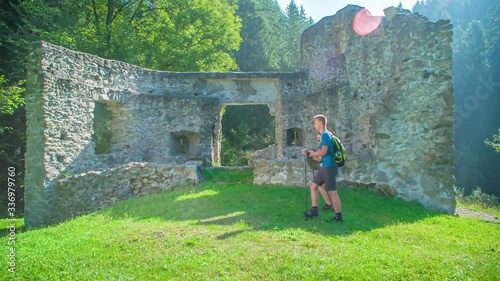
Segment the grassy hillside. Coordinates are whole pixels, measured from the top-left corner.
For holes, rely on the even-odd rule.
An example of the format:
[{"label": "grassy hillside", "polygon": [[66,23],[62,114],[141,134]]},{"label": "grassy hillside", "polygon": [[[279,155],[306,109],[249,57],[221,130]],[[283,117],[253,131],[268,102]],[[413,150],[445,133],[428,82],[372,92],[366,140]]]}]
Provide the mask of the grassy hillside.
[{"label": "grassy hillside", "polygon": [[[331,224],[324,221],[332,216],[333,212],[320,212],[320,218],[306,221],[302,215],[305,207],[305,188],[259,187],[249,185],[245,173],[236,177],[244,183],[228,182],[229,178],[220,179],[215,173],[206,177],[213,179],[196,186],[178,187],[165,193],[121,202],[109,209],[44,228],[26,230],[21,227],[16,236],[17,267],[14,274],[8,273],[6,263],[2,262],[2,272],[0,279],[9,280],[276,280],[500,280],[500,225],[466,217],[455,217],[430,211],[416,205],[378,195],[368,190],[358,189],[343,189],[339,191],[342,200],[345,223]],[[8,255],[7,234],[4,230],[0,251],[3,260]],[[8,222],[4,220],[0,222],[4,229]]]}]

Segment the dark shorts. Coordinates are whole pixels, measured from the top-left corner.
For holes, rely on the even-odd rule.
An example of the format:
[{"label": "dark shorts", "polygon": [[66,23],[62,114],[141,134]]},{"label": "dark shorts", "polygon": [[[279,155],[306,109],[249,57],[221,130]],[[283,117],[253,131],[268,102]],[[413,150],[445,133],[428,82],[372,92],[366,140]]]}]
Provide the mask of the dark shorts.
[{"label": "dark shorts", "polygon": [[319,186],[325,184],[328,191],[334,191],[337,189],[336,178],[338,174],[338,166],[334,166],[334,167],[321,168],[316,174],[313,180],[313,182]]}]

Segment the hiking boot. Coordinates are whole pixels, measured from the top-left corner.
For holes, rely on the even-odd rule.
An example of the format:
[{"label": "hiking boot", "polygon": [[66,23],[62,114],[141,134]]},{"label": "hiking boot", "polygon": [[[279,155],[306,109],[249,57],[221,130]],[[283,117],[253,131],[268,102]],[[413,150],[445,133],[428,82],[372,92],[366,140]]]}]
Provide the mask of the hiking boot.
[{"label": "hiking boot", "polygon": [[326,204],[322,207],[322,210],[331,210],[332,209],[332,205]]},{"label": "hiking boot", "polygon": [[309,218],[316,217],[318,217],[318,213],[317,209],[312,209],[309,211],[304,213],[305,216]]},{"label": "hiking boot", "polygon": [[338,217],[340,216],[334,216],[334,217],[326,221],[331,223],[336,222],[339,223],[337,222],[343,223],[343,221],[344,221],[342,216]]}]

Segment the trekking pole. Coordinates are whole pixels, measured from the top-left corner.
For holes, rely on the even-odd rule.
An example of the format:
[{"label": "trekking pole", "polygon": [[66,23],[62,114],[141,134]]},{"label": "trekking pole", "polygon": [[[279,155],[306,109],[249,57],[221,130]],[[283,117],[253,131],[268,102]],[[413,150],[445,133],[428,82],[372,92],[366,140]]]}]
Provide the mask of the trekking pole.
[{"label": "trekking pole", "polygon": [[[305,213],[303,214],[307,213],[308,205],[308,199],[307,180],[307,164],[306,157],[308,156],[304,156],[304,174],[305,192]],[[308,220],[308,216],[306,214],[306,221]]]}]

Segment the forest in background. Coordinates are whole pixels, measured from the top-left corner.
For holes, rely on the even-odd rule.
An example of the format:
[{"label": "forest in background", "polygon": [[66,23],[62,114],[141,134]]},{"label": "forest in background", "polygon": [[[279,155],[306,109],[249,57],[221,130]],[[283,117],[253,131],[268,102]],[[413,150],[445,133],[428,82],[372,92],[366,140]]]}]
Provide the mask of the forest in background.
[{"label": "forest in background", "polygon": [[[7,171],[7,167],[16,167],[18,206],[22,206],[26,128],[24,105],[24,83],[26,75],[26,58],[32,47],[32,42],[42,40],[72,49],[153,69],[169,71],[297,71],[300,67],[300,34],[314,21],[292,0],[283,12],[276,0],[86,0],[82,1],[60,0],[0,1],[0,170]],[[500,0],[471,1],[467,0],[427,0],[417,2],[413,10],[434,21],[444,18],[451,19],[454,26],[454,54],[456,174],[457,184],[469,193],[478,185],[488,193],[500,194],[500,155],[495,152],[494,145],[498,151],[500,119],[500,64],[499,29]],[[225,109],[223,121],[222,165],[244,165],[252,152],[265,147],[274,142],[274,118],[270,116],[267,106],[232,106]],[[6,205],[7,172],[0,174],[1,191],[0,195],[1,205]]]}]

